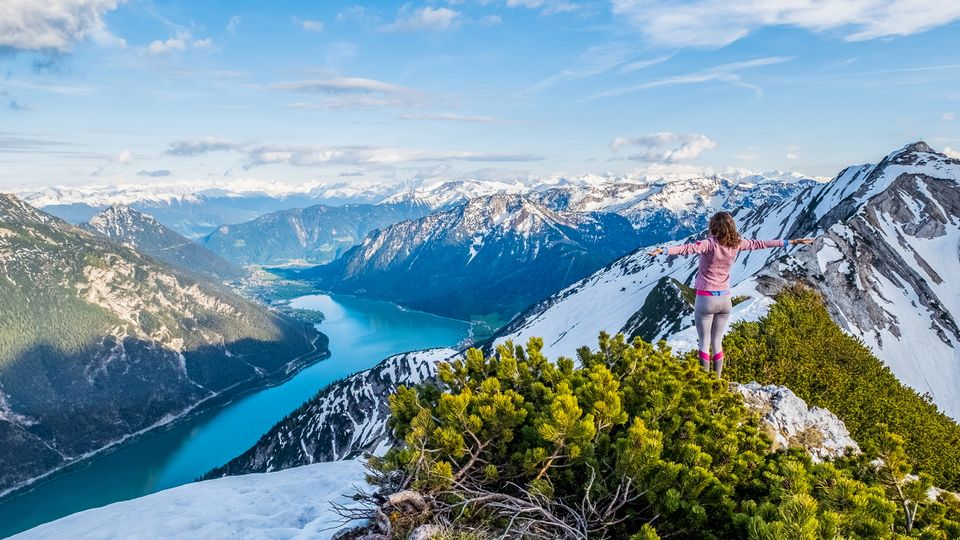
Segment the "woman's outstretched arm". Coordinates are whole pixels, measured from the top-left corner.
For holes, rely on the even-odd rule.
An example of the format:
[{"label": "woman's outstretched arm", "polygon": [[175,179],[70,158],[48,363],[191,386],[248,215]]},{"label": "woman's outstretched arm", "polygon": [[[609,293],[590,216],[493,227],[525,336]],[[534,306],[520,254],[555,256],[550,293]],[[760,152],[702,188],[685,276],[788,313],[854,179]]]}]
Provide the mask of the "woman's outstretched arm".
[{"label": "woman's outstretched arm", "polygon": [[764,240],[742,239],[739,248],[741,250],[754,250],[771,248],[784,247],[788,245],[807,244],[811,244],[814,240],[811,238],[803,238],[799,239],[786,239]]},{"label": "woman's outstretched arm", "polygon": [[693,243],[671,246],[665,250],[661,248],[654,249],[648,252],[648,255],[655,256],[665,252],[669,255],[689,255],[703,253],[708,250],[710,243],[706,240]]}]

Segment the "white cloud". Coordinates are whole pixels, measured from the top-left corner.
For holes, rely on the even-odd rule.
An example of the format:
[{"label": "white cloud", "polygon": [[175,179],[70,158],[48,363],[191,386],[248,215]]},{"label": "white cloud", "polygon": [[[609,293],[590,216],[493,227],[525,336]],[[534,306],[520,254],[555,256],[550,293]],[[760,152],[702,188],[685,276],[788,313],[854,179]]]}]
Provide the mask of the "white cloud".
[{"label": "white cloud", "polygon": [[122,164],[126,164],[131,162],[133,157],[131,152],[129,149],[125,149],[116,157],[116,161]]},{"label": "white cloud", "polygon": [[213,48],[214,44],[212,40],[208,38],[200,39],[194,39],[190,31],[180,29],[172,36],[165,40],[155,40],[146,46],[146,50],[154,54],[162,54],[177,51],[184,51],[190,49],[208,49]]},{"label": "white cloud", "polygon": [[636,71],[668,60],[671,56],[662,56],[650,59],[636,60],[641,51],[635,44],[622,42],[612,42],[593,45],[589,47],[574,60],[570,66],[524,90],[522,94],[527,94],[537,92],[566,81],[586,79],[607,73],[619,67],[622,72]]},{"label": "white cloud", "polygon": [[226,32],[230,34],[235,34],[240,25],[241,25],[242,21],[241,16],[231,16],[226,27]]},{"label": "white cloud", "polygon": [[788,152],[785,156],[787,160],[796,160],[800,159],[800,156],[796,153],[792,152]]},{"label": "white cloud", "polygon": [[479,162],[519,162],[540,161],[542,157],[530,154],[516,153],[496,153],[465,151],[438,151],[365,145],[341,146],[237,143],[210,138],[196,141],[175,141],[170,143],[167,155],[193,156],[220,151],[233,151],[242,154],[245,159],[244,168],[273,164],[281,164],[297,166],[352,165],[390,165],[411,162],[445,162],[456,161]]},{"label": "white cloud", "polygon": [[750,68],[776,64],[792,60],[792,57],[764,57],[750,60],[719,65],[697,72],[657,79],[629,86],[606,91],[594,95],[591,99],[619,96],[659,87],[710,82],[720,82],[751,90],[759,97],[762,96],[762,89],[755,85],[747,82],[736,72]]},{"label": "white cloud", "polygon": [[330,79],[283,82],[271,84],[269,88],[312,93],[373,93],[400,94],[414,92],[413,89],[377,80],[357,77],[338,77]]},{"label": "white cloud", "polygon": [[338,13],[336,18],[338,22],[355,21],[364,22],[368,17],[367,9],[362,6],[358,5],[352,5],[345,8]]},{"label": "white cloud", "polygon": [[690,0],[672,1],[650,0],[612,0],[614,14],[623,16],[649,40],[663,46],[694,46],[721,47],[736,41],[761,28],[772,26],[791,26],[815,32],[833,31],[844,34],[846,41],[856,41],[919,33],[960,19],[960,2],[936,0],[799,0],[781,1],[759,0]]},{"label": "white cloud", "polygon": [[312,32],[322,32],[325,26],[323,22],[319,20],[301,19],[294,17],[294,23],[299,25],[305,30]]},{"label": "white cloud", "polygon": [[54,50],[67,53],[75,43],[90,40],[100,43],[124,45],[123,40],[110,34],[103,19],[104,14],[117,8],[119,0],[3,0],[0,4],[0,47],[27,50]]},{"label": "white cloud", "polygon": [[323,101],[319,103],[293,103],[288,107],[301,109],[324,108],[362,108],[410,106],[424,102],[425,94],[415,89],[377,80],[357,77],[334,77],[325,79],[279,82],[268,85],[269,89],[321,95]]},{"label": "white cloud", "polygon": [[184,156],[190,156],[204,154],[209,152],[233,150],[241,146],[236,143],[230,141],[209,137],[205,139],[189,141],[177,141],[172,143],[165,153],[169,155]]},{"label": "white cloud", "polygon": [[167,177],[171,175],[171,171],[166,169],[159,169],[155,170],[141,170],[137,172],[137,176],[146,177],[152,177],[156,178],[163,177]]},{"label": "white cloud", "polygon": [[396,20],[380,29],[386,31],[445,31],[459,26],[461,19],[461,12],[444,7],[434,8],[428,6],[410,12],[402,8]]},{"label": "white cloud", "polygon": [[634,138],[617,137],[611,142],[611,150],[618,155],[622,149],[629,148],[633,152],[625,157],[631,160],[656,163],[673,163],[691,160],[697,157],[705,151],[716,147],[717,143],[704,135],[695,133],[658,132]]},{"label": "white cloud", "polygon": [[547,15],[559,13],[575,11],[580,8],[579,4],[560,0],[507,0],[507,6],[512,8],[521,7],[529,9],[540,9],[543,14]]},{"label": "white cloud", "polygon": [[945,112],[941,115],[941,119],[944,121],[953,121],[956,117],[954,112]]},{"label": "white cloud", "polygon": [[405,114],[400,116],[401,119],[406,120],[446,121],[457,122],[494,124],[505,124],[510,122],[505,120],[491,116],[477,115],[463,115],[451,113],[433,113],[431,114]]},{"label": "white cloud", "polygon": [[960,151],[955,150],[949,147],[945,147],[942,152],[947,156],[954,159],[960,159]]}]

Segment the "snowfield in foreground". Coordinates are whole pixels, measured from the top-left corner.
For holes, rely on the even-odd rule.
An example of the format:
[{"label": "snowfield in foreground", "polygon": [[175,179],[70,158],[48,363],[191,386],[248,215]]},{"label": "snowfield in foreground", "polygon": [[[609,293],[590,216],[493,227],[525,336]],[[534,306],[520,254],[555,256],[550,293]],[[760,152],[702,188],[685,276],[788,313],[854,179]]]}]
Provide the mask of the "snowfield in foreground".
[{"label": "snowfield in foreground", "polygon": [[244,475],[189,484],[135,499],[81,512],[37,527],[14,536],[10,540],[45,540],[57,538],[77,540],[234,539],[328,539],[342,526],[338,516],[332,510],[331,503],[349,504],[355,486],[365,486],[363,461],[348,460],[304,466],[273,473]]}]

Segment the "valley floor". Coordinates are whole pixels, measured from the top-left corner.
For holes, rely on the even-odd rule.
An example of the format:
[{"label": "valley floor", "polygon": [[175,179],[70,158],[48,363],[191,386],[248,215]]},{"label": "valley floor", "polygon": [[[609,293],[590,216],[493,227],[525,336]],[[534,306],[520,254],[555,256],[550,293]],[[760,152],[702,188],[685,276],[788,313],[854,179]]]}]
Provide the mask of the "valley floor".
[{"label": "valley floor", "polygon": [[350,460],[315,464],[272,473],[228,477],[185,485],[139,498],[77,513],[13,536],[10,540],[44,540],[52,538],[70,538],[76,540],[146,540],[176,538],[181,540],[243,538],[274,539],[329,539],[342,525],[332,508],[331,503],[349,504],[355,486],[363,487],[365,469],[362,461]]}]

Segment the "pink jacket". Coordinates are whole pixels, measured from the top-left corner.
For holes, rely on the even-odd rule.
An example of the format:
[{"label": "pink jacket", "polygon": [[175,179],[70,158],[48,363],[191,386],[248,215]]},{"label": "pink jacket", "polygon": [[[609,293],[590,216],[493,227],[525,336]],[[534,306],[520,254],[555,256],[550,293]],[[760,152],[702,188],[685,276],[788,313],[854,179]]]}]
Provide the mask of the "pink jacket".
[{"label": "pink jacket", "polygon": [[730,287],[730,270],[739,251],[781,247],[786,247],[789,243],[785,240],[752,240],[742,239],[740,245],[735,248],[726,247],[719,244],[714,238],[710,237],[706,240],[693,243],[670,247],[666,250],[668,255],[685,255],[700,254],[699,267],[694,286],[697,290],[716,291],[727,291]]}]

